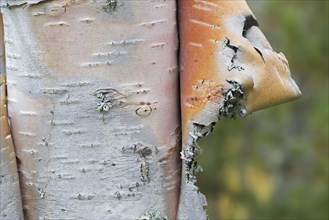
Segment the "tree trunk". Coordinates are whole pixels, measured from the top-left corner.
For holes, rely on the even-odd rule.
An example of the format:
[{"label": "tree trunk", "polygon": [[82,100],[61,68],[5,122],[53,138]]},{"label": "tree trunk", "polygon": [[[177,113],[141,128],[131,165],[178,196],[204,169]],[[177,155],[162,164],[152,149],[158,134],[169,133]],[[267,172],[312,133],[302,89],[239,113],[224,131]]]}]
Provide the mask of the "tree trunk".
[{"label": "tree trunk", "polygon": [[22,219],[23,214],[19,182],[16,157],[8,119],[7,111],[6,100],[5,61],[5,54],[3,42],[4,42],[3,28],[3,21],[0,15],[0,99],[0,157],[0,219]]},{"label": "tree trunk", "polygon": [[[5,108],[1,109],[1,141],[1,150],[1,167],[12,179],[11,184],[1,182],[1,191],[8,189],[6,196],[15,195],[15,202],[7,201],[12,207],[0,205],[3,219],[22,218],[21,198],[26,219],[193,219],[206,219],[207,215],[203,208],[207,201],[195,185],[196,179],[195,174],[200,168],[195,159],[200,152],[196,142],[211,131],[213,125],[222,117],[244,116],[254,111],[290,100],[301,94],[291,78],[287,62],[282,54],[276,54],[260,31],[256,20],[244,1],[192,1],[178,0],[179,15],[176,15],[176,1],[162,0],[133,1],[115,0],[65,0],[61,1],[45,0],[2,0],[0,4],[4,22],[4,40],[5,44],[8,105],[10,124],[18,160],[5,155],[14,155],[13,145],[10,139]],[[178,39],[177,18],[179,19],[180,49],[180,82],[178,74]],[[19,191],[16,168],[17,161],[22,196]],[[6,101],[2,98],[2,108]]]},{"label": "tree trunk", "polygon": [[76,219],[135,219],[147,212],[158,212],[171,219],[175,219],[178,205],[181,163],[179,158],[180,144],[179,94],[178,87],[177,52],[176,2],[172,1],[106,1],[78,0],[76,1],[30,1],[28,5],[22,1],[8,1],[9,6],[2,8],[5,30],[8,102],[8,108],[17,156],[20,162],[19,169],[25,218],[30,219],[59,219],[63,218]]}]

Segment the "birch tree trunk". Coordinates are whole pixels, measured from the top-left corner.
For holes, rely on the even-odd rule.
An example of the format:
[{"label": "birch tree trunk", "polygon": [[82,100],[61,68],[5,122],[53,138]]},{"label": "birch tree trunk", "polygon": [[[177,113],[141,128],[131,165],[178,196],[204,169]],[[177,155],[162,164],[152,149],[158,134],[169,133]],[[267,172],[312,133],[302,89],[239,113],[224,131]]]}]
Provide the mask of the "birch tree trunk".
[{"label": "birch tree trunk", "polygon": [[7,76],[8,108],[17,156],[20,162],[19,169],[25,218],[27,219],[136,219],[149,211],[175,220],[178,204],[181,163],[179,158],[180,144],[179,93],[178,88],[176,6],[175,1],[151,0],[147,1],[68,0],[62,1],[1,1],[4,20]]},{"label": "birch tree trunk", "polygon": [[3,21],[0,15],[0,80],[0,138],[0,204],[0,219],[22,219],[23,214],[19,182],[16,157],[8,119],[6,99],[5,62],[5,55],[3,33]]},{"label": "birch tree trunk", "polygon": [[[17,156],[16,160],[7,120],[3,84],[1,103],[1,137],[7,137],[1,143],[1,168],[8,177],[6,182],[0,182],[1,192],[7,191],[1,203],[1,214],[4,219],[22,219],[23,212],[26,219],[207,219],[204,207],[207,201],[195,185],[196,179],[195,174],[200,168],[195,159],[200,152],[196,142],[211,131],[213,125],[222,117],[244,116],[254,111],[294,99],[300,96],[300,91],[290,76],[288,64],[283,54],[275,53],[259,29],[257,21],[244,1],[227,1],[179,0],[180,64],[181,81],[178,75],[178,38],[176,2],[167,0],[128,1],[122,0],[1,0],[1,11],[3,18],[5,50],[6,84],[9,118]],[[19,190],[16,163],[18,167],[21,195]]]}]

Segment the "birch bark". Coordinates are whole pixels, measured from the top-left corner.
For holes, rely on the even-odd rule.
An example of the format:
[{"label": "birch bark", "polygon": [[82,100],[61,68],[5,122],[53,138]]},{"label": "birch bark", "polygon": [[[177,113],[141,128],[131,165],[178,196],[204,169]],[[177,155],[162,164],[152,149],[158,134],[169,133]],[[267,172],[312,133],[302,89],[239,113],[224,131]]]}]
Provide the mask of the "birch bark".
[{"label": "birch bark", "polygon": [[3,42],[3,23],[1,15],[0,18],[0,84],[0,142],[0,208],[0,219],[21,219],[23,215],[19,181],[17,169],[17,163],[15,151],[12,138],[10,129],[8,116],[7,111],[6,97],[5,62],[5,52]]},{"label": "birch bark", "polygon": [[181,163],[179,158],[180,144],[180,130],[177,55],[176,2],[172,1],[153,0],[147,1],[70,0],[60,1],[35,1],[1,1],[4,21],[6,56],[8,103],[8,109],[15,146],[20,163],[18,168],[21,184],[24,214],[27,219],[136,219],[149,211],[172,219],[176,218],[179,192]]},{"label": "birch bark", "polygon": [[[222,117],[244,116],[254,111],[294,99],[300,96],[300,91],[291,77],[288,64],[283,54],[274,52],[259,28],[257,22],[245,1],[191,0],[179,0],[180,62],[181,82],[178,76],[178,34],[176,20],[176,2],[167,0],[126,1],[121,0],[2,0],[0,4],[3,17],[7,80],[8,109],[13,139],[17,156],[24,215],[26,219],[206,219],[207,215],[203,208],[207,201],[194,184],[196,180],[195,174],[199,168],[195,158],[200,152],[196,142],[211,131],[213,125]],[[22,219],[21,202],[14,198],[20,198],[12,142],[8,139],[0,144],[3,149],[1,166],[5,167],[5,173],[12,173],[13,185],[1,185],[2,189],[9,188],[6,199],[12,193],[15,197],[7,203],[12,204],[13,216]],[[1,109],[2,137],[9,137],[5,108]]]},{"label": "birch bark", "polygon": [[192,1],[178,0],[179,13],[180,47],[180,69],[182,125],[182,149],[181,156],[183,160],[182,173],[182,181],[178,217],[180,219],[207,219],[207,214],[203,208],[206,204],[205,196],[199,192],[196,182],[196,174],[201,168],[197,162],[197,156],[201,153],[201,149],[197,146],[197,141],[211,132],[214,124],[223,117],[233,118],[247,115],[255,111],[272,106],[298,98],[302,94],[291,77],[288,62],[282,53],[275,53],[258,26],[258,22],[245,1],[198,0]]}]

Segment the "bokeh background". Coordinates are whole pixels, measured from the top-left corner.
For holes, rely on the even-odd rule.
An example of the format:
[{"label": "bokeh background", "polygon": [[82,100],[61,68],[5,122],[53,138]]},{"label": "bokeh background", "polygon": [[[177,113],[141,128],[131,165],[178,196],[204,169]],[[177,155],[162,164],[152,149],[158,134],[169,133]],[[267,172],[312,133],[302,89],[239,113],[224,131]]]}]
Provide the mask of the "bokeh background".
[{"label": "bokeh background", "polygon": [[204,170],[198,176],[198,184],[201,192],[207,196],[208,204],[207,208],[210,219],[233,220],[257,219],[262,220],[329,220],[328,208],[329,204],[328,199],[328,104],[328,73],[328,31],[329,9],[327,0],[254,0],[248,2],[256,17],[264,33],[275,50],[283,52],[288,59],[293,77],[304,95],[299,100],[257,112],[245,119],[228,120],[224,119],[217,124],[213,133],[199,142],[203,150],[203,154],[197,158]]}]

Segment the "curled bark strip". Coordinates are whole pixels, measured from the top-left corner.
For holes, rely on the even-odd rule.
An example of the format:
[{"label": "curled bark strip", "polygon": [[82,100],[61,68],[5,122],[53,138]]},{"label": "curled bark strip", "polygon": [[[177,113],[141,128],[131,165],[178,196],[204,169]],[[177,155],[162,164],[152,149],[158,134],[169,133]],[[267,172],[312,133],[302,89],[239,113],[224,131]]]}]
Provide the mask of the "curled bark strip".
[{"label": "curled bark strip", "polygon": [[285,102],[298,98],[301,94],[290,74],[288,63],[283,54],[274,51],[260,30],[258,23],[245,1],[222,1],[212,0],[191,1],[179,0],[179,26],[180,36],[181,96],[182,126],[182,146],[181,157],[183,161],[183,166],[181,194],[178,218],[189,218],[206,219],[206,213],[201,209],[205,203],[205,199],[194,184],[196,181],[195,174],[200,168],[195,157],[201,152],[196,142],[211,131],[214,124],[222,117],[235,118],[239,115],[243,117],[255,111]]}]

